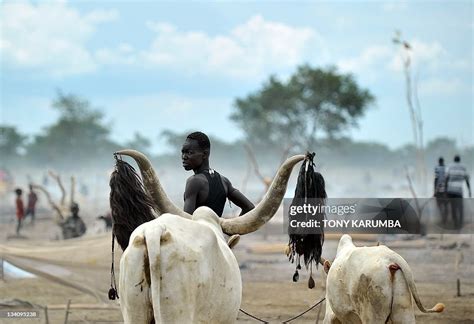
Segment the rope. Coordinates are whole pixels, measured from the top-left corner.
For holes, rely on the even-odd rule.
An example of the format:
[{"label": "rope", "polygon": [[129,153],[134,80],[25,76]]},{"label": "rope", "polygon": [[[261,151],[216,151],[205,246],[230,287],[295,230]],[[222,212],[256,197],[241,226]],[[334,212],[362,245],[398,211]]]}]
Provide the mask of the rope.
[{"label": "rope", "polygon": [[288,323],[300,317],[308,312],[313,309],[324,301],[327,298],[322,298],[320,301],[315,304],[305,311],[287,320],[281,323]]},{"label": "rope", "polygon": [[[322,298],[322,299],[308,309],[301,313],[287,320],[282,322],[283,323],[288,323],[302,316],[313,309],[317,306],[321,304],[326,298]],[[241,312],[254,319],[260,322],[265,323],[270,323],[255,316],[250,314],[242,309],[239,309]]]},{"label": "rope", "polygon": [[265,323],[270,323],[266,321],[259,318],[255,316],[250,314],[242,309],[239,309],[241,312],[254,319],[260,322]]},{"label": "rope", "polygon": [[111,286],[108,293],[109,299],[112,300],[119,299],[118,290],[117,292],[116,284],[114,266],[114,246],[115,236],[113,232],[112,233],[112,251],[111,274]]}]

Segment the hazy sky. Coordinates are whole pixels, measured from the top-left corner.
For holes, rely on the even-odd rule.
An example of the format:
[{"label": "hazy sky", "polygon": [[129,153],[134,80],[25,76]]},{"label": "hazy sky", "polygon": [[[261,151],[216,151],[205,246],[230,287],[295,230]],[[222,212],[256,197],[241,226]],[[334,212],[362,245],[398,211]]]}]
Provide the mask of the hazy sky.
[{"label": "hazy sky", "polygon": [[57,89],[85,97],[104,112],[106,121],[112,125],[114,138],[122,142],[131,139],[136,130],[153,140],[155,153],[161,150],[157,135],[164,129],[179,131],[199,129],[227,140],[233,140],[243,135],[228,118],[232,111],[234,99],[256,91],[271,73],[283,79],[295,71],[295,67],[303,63],[319,66],[335,65],[340,71],[353,73],[359,84],[372,92],[378,101],[360,122],[360,127],[348,133],[356,140],[380,141],[394,148],[412,141],[411,126],[405,96],[405,86],[399,49],[390,42],[396,29],[402,30],[402,36],[412,45],[414,69],[419,78],[419,97],[423,112],[426,140],[445,135],[454,138],[462,145],[473,145],[473,1],[348,2],[229,2],[225,1],[184,3],[141,1],[54,1],[44,2],[0,1],[1,101],[1,123],[17,126],[21,132],[34,135],[57,118],[57,112],[50,107]]}]

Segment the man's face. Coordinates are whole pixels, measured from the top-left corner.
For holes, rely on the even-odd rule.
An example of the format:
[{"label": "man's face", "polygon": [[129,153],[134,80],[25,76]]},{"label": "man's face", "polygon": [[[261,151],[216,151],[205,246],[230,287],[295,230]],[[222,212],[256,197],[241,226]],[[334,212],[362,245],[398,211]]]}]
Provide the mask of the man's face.
[{"label": "man's face", "polygon": [[199,168],[203,162],[207,155],[199,146],[198,141],[191,139],[186,139],[185,143],[183,144],[181,152],[182,156],[182,164],[185,170],[191,170]]}]

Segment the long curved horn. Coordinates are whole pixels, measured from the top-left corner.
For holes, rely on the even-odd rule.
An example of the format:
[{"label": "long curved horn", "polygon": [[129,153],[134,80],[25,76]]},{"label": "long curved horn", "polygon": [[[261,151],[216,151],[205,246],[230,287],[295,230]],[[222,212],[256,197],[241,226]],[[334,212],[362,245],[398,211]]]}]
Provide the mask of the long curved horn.
[{"label": "long curved horn", "polygon": [[305,158],[305,155],[296,155],[286,160],[279,169],[270,187],[265,196],[262,200],[254,209],[239,217],[230,219],[221,219],[221,225],[223,232],[229,235],[240,234],[245,234],[253,232],[258,229],[272,218],[278,209],[286,191],[288,181],[294,166]]},{"label": "long curved horn", "polygon": [[191,219],[191,215],[185,212],[179,208],[169,199],[161,185],[157,175],[148,158],[142,153],[135,150],[128,149],[115,152],[116,154],[129,156],[134,159],[139,167],[143,180],[144,186],[154,202],[157,213],[160,215],[164,213],[169,213],[181,216],[186,218]]}]

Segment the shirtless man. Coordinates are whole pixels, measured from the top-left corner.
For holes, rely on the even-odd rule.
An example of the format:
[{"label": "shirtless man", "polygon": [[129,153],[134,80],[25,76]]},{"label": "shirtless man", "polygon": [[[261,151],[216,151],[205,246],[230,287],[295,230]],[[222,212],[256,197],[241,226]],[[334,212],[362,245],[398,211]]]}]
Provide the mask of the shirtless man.
[{"label": "shirtless man", "polygon": [[212,209],[218,216],[222,216],[226,200],[228,199],[242,209],[241,215],[246,213],[254,208],[254,204],[247,199],[242,193],[232,186],[231,182],[227,178],[210,168],[209,160],[210,150],[210,141],[206,134],[199,132],[193,132],[187,136],[186,140],[182,147],[182,164],[185,170],[192,170],[195,174],[187,179],[184,197],[184,211],[191,214],[200,206],[206,206]]}]

